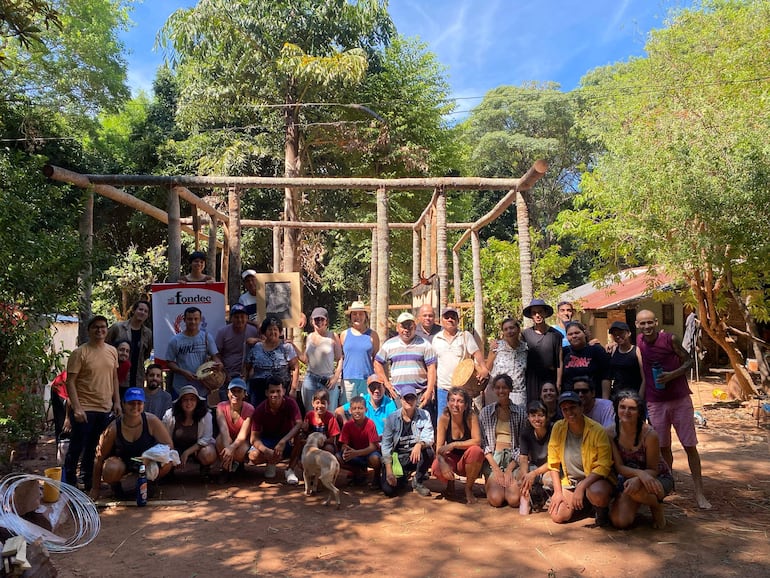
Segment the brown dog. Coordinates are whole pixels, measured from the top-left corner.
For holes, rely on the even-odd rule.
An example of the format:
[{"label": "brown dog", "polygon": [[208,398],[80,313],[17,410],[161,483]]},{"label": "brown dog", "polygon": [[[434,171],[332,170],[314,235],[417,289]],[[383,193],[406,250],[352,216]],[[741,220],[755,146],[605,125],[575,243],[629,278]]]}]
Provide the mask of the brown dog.
[{"label": "brown dog", "polygon": [[323,505],[329,505],[333,493],[336,501],[336,508],[340,509],[340,491],[333,485],[340,470],[340,466],[335,456],[327,451],[320,449],[326,438],[322,433],[316,432],[309,435],[303,449],[301,458],[306,496],[316,492],[318,480],[330,491]]}]

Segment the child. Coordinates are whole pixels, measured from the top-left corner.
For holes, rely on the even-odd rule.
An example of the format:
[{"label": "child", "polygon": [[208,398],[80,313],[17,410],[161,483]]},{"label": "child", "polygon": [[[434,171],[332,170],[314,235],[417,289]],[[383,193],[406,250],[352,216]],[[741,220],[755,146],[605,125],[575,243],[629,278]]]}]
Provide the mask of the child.
[{"label": "child", "polygon": [[366,416],[366,403],[364,397],[356,396],[350,401],[350,411],[352,419],[344,424],[339,439],[341,446],[341,450],[337,457],[343,469],[353,469],[353,483],[358,484],[365,480],[368,465],[374,470],[372,485],[375,489],[379,489],[379,481],[381,474],[381,455],[379,451],[379,437],[374,422]]},{"label": "child", "polygon": [[328,391],[324,388],[315,392],[312,401],[313,410],[307,412],[304,421],[302,429],[307,434],[317,432],[323,433],[326,437],[326,441],[321,449],[328,451],[336,456],[336,443],[337,437],[340,433],[339,425],[333,413],[328,411],[329,397]]},{"label": "child", "polygon": [[189,260],[190,264],[190,273],[184,276],[180,277],[178,282],[183,284],[188,283],[213,283],[215,278],[204,273],[206,261],[206,255],[200,251],[194,251],[190,256]]}]

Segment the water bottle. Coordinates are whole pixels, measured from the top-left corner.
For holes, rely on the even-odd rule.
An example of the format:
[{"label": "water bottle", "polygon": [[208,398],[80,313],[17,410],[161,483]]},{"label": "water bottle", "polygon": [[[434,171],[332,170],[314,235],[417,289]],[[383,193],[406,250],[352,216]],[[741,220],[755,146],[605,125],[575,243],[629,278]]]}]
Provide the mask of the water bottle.
[{"label": "water bottle", "polygon": [[663,383],[659,383],[657,380],[661,373],[665,372],[663,368],[660,364],[657,363],[652,366],[652,372],[654,387],[659,390],[662,390],[666,388],[666,385]]},{"label": "water bottle", "polygon": [[136,486],[136,500],[137,506],[146,506],[147,502],[147,489],[148,481],[146,475],[146,469],[144,464],[141,464],[139,470],[139,475],[137,479]]},{"label": "water bottle", "polygon": [[699,411],[695,411],[694,414],[694,420],[697,426],[700,427],[705,427],[707,423],[707,421],[705,417]]}]

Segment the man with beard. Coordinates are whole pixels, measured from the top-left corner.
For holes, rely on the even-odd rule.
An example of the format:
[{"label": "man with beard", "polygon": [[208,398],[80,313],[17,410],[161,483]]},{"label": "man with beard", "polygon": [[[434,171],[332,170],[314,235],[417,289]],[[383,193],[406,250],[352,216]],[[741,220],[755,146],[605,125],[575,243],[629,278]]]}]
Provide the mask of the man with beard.
[{"label": "man with beard", "polygon": [[150,364],[146,371],[145,397],[144,410],[146,413],[150,413],[161,419],[168,409],[172,408],[172,398],[169,392],[162,389],[163,377],[161,366],[157,364]]}]

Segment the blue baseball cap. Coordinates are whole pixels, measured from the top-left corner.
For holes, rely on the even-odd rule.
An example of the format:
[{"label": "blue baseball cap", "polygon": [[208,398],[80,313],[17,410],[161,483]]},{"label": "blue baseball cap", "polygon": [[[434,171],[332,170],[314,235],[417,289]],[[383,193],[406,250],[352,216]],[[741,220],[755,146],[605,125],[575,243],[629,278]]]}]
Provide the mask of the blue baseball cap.
[{"label": "blue baseball cap", "polygon": [[235,388],[240,388],[247,392],[249,391],[248,387],[245,381],[241,377],[236,377],[231,380],[228,386],[228,390],[231,390]]},{"label": "blue baseball cap", "polygon": [[124,402],[138,401],[145,402],[145,394],[143,388],[132,387],[127,389],[124,395]]}]

